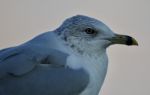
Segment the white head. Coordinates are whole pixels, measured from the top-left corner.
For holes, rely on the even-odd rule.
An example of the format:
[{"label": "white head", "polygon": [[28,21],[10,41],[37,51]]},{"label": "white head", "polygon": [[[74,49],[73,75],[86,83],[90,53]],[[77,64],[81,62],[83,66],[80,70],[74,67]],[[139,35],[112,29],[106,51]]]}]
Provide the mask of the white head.
[{"label": "white head", "polygon": [[74,50],[80,53],[85,53],[83,52],[90,53],[94,53],[99,52],[106,49],[109,45],[114,44],[120,44],[133,45],[137,45],[137,42],[131,37],[123,35],[119,35],[112,32],[112,30],[108,28],[105,24],[98,20],[96,20],[96,19],[81,15],[77,15],[67,19],[68,20],[65,20],[63,24],[58,28],[56,33]]}]

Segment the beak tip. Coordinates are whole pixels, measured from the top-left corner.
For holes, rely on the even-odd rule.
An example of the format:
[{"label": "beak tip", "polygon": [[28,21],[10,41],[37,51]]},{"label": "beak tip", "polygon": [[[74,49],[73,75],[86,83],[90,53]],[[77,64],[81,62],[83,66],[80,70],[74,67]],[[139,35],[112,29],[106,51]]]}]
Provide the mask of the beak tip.
[{"label": "beak tip", "polygon": [[138,42],[133,38],[132,39],[132,45],[139,46]]},{"label": "beak tip", "polygon": [[126,45],[132,46],[135,45],[133,46],[138,46],[138,42],[132,37],[130,36],[126,36]]}]

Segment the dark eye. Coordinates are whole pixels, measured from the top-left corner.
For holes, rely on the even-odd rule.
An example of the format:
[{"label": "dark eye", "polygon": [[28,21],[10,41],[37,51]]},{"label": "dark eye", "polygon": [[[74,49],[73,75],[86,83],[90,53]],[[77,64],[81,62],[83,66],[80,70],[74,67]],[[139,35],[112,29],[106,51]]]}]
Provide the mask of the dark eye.
[{"label": "dark eye", "polygon": [[96,32],[94,29],[88,28],[84,30],[86,33],[87,34],[95,34]]}]

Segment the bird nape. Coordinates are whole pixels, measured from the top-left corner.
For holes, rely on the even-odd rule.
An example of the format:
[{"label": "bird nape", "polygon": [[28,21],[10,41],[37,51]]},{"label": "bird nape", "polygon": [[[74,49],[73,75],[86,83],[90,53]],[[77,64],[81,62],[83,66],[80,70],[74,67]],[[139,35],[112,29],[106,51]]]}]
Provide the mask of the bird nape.
[{"label": "bird nape", "polygon": [[93,18],[81,15],[77,15],[70,18],[66,19],[60,27],[53,31],[49,31],[38,36],[25,43],[15,47],[11,47],[6,49],[2,49],[0,52],[0,95],[98,95],[106,75],[108,63],[108,60],[106,52],[106,48],[111,45],[115,44],[134,45],[138,45],[137,41],[133,38],[129,36],[116,34],[109,28],[105,24],[98,20]]}]

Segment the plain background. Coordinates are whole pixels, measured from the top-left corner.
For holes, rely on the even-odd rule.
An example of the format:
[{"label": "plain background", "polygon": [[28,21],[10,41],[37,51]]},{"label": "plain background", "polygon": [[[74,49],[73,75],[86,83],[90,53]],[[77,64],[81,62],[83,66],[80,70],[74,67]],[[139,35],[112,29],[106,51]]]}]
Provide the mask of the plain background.
[{"label": "plain background", "polygon": [[52,30],[59,26],[62,22],[62,21],[68,17],[73,16],[77,14],[81,14],[93,17],[98,19],[102,21],[106,24],[115,32],[121,34],[126,34],[131,36],[137,39],[139,43],[139,47],[133,46],[130,47],[121,45],[116,45],[109,47],[108,51],[109,59],[109,67],[108,71],[107,76],[102,89],[100,93],[102,95],[150,95],[150,61],[149,63],[150,55],[150,0],[0,0],[0,49],[4,48],[17,45],[27,41],[37,35],[46,31]]}]

